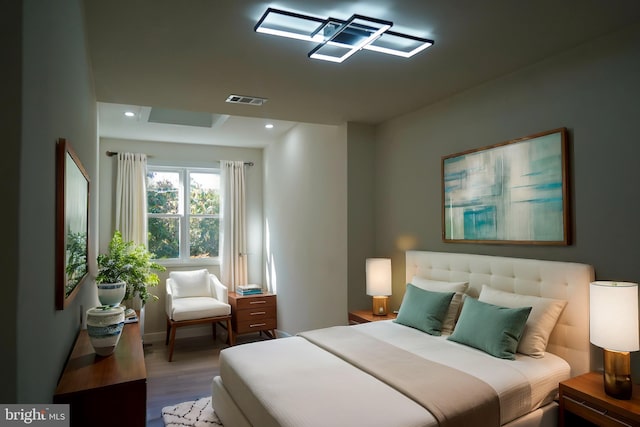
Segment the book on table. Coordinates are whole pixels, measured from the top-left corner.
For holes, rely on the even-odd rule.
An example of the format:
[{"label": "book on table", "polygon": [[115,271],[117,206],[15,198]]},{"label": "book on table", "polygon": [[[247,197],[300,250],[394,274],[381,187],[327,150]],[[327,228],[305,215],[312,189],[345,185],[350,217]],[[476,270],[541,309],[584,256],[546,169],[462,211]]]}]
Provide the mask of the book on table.
[{"label": "book on table", "polygon": [[262,288],[260,285],[254,284],[251,284],[247,285],[238,285],[236,288],[236,292],[237,294],[242,296],[251,295],[262,294],[263,292]]}]

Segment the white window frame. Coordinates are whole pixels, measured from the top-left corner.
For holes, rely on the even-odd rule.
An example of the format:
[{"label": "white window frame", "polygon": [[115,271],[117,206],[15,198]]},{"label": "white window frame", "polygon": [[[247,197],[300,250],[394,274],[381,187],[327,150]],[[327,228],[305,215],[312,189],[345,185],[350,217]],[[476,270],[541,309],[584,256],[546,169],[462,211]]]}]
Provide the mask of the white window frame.
[{"label": "white window frame", "polygon": [[[220,176],[220,168],[212,167],[197,167],[179,166],[153,165],[149,164],[147,167],[147,172],[169,172],[178,173],[179,177],[179,212],[176,214],[167,214],[149,213],[147,209],[147,218],[178,218],[179,222],[179,258],[163,258],[153,260],[164,266],[187,265],[220,265],[220,252],[217,257],[199,258],[190,258],[190,244],[189,221],[191,217],[200,218],[218,218],[221,227],[222,219],[222,213],[205,215],[190,213],[190,188],[188,188],[191,173],[212,173]],[[219,253],[221,249],[220,246],[221,228],[219,228],[218,236],[219,246]]]}]

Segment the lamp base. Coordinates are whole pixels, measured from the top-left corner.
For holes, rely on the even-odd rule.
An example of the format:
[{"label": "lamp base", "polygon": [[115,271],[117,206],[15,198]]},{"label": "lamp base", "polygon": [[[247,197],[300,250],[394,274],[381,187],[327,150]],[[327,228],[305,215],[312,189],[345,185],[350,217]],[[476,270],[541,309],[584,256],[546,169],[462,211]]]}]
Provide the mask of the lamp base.
[{"label": "lamp base", "polygon": [[617,399],[626,400],[631,399],[632,393],[631,371],[630,364],[630,352],[622,352],[604,349],[604,372],[603,374],[605,393],[610,396]]},{"label": "lamp base", "polygon": [[372,311],[373,315],[377,315],[384,316],[388,314],[388,308],[387,310],[388,301],[388,297],[386,296],[373,296],[373,307]]}]

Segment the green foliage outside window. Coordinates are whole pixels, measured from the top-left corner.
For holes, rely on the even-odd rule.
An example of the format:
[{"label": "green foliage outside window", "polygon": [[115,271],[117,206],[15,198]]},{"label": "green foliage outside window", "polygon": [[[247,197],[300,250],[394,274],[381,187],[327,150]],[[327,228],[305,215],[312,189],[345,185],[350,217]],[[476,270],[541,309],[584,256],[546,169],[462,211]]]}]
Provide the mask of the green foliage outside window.
[{"label": "green foliage outside window", "polygon": [[[148,240],[149,250],[153,252],[158,259],[180,258],[180,226],[181,214],[180,203],[180,188],[168,179],[153,180],[157,172],[149,172],[149,177],[147,190],[148,198],[148,213],[153,214],[162,214],[162,217],[150,217],[148,223]],[[189,219],[188,224],[189,244],[189,257],[196,258],[217,257],[219,252],[219,228],[220,196],[216,189],[203,187],[196,179],[191,179],[189,187],[189,204],[188,208]]]}]

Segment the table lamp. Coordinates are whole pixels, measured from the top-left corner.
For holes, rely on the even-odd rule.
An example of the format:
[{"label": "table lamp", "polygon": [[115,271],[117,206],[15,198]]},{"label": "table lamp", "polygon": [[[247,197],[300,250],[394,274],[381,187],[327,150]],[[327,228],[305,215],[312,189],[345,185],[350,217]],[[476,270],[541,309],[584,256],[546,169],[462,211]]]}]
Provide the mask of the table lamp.
[{"label": "table lamp", "polygon": [[603,348],[604,356],[604,386],[606,394],[614,398],[628,400],[632,395],[632,389],[630,359],[630,352],[640,350],[638,322],[638,287],[637,283],[605,281],[597,281],[590,284],[590,343]]},{"label": "table lamp", "polygon": [[367,295],[373,296],[373,315],[387,315],[388,311],[388,296],[392,294],[392,284],[391,259],[385,258],[370,258],[366,260],[366,291]]}]

